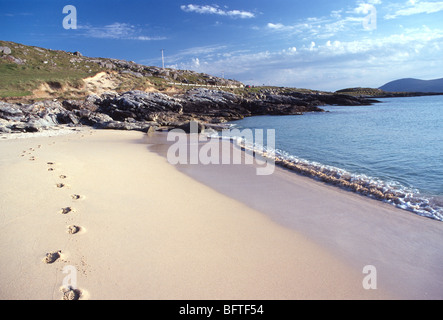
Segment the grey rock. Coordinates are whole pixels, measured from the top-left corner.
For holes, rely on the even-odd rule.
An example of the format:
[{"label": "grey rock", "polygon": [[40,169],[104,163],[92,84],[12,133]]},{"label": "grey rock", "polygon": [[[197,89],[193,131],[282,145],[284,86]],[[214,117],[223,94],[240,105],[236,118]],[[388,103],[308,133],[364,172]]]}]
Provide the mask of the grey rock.
[{"label": "grey rock", "polygon": [[0,133],[11,133],[12,131],[11,129],[6,126],[2,125],[0,125]]},{"label": "grey rock", "polygon": [[115,66],[112,62],[106,61],[100,61],[98,62],[100,65],[101,66],[108,69],[114,69],[115,67]]},{"label": "grey rock", "polygon": [[99,97],[94,95],[90,95],[84,100],[63,100],[62,104],[64,108],[70,111],[75,110],[86,109],[91,111],[95,111],[98,107],[95,103],[100,99]]},{"label": "grey rock", "polygon": [[25,64],[25,61],[19,58],[17,58],[11,55],[4,55],[2,58],[12,63],[19,64],[17,65],[21,65]]},{"label": "grey rock", "polygon": [[28,132],[39,132],[43,130],[41,123],[38,121],[37,121],[33,120],[35,121],[30,121],[26,123],[25,131]]},{"label": "grey rock", "polygon": [[194,121],[190,121],[186,123],[178,126],[175,128],[178,129],[182,130],[186,133],[200,133],[204,132],[205,128],[206,127],[202,124],[198,122]]},{"label": "grey rock", "polygon": [[125,74],[129,74],[134,76],[140,78],[144,77],[143,74],[139,73],[141,72],[136,72],[129,70],[124,70],[120,73]]},{"label": "grey rock", "polygon": [[97,112],[93,112],[95,113],[91,113],[88,117],[88,119],[93,125],[95,124],[106,123],[114,121],[109,115]]},{"label": "grey rock", "polygon": [[102,122],[95,124],[95,128],[99,129],[103,129],[124,130],[133,131],[152,132],[157,127],[141,122],[128,122],[114,121],[110,121],[108,122]]},{"label": "grey rock", "polygon": [[23,112],[18,105],[12,104],[10,103],[0,102],[0,118],[7,120],[14,121],[22,121],[24,118],[24,114]]},{"label": "grey rock", "polygon": [[41,125],[35,122],[28,122],[30,123],[24,122],[17,122],[19,123],[15,123],[9,128],[14,132],[38,132],[42,130]]},{"label": "grey rock", "polygon": [[6,55],[12,54],[10,53],[12,52],[10,48],[5,46],[1,46],[0,49],[0,53],[2,53]]}]

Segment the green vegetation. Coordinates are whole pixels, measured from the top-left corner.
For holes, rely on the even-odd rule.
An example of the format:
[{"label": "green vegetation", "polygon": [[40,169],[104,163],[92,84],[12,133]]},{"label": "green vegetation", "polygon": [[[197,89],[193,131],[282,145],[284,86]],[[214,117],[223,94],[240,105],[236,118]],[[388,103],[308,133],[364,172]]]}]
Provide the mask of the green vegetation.
[{"label": "green vegetation", "polygon": [[321,91],[301,88],[286,87],[268,86],[247,86],[243,88],[238,88],[230,89],[233,93],[238,94],[244,96],[253,95],[257,95],[262,94],[266,92],[276,94],[294,93],[311,94],[330,94],[330,92]]},{"label": "green vegetation", "polygon": [[93,75],[105,68],[97,64],[77,62],[74,55],[70,53],[21,45],[12,42],[0,41],[0,46],[5,46],[11,49],[11,54],[0,56],[0,97],[26,96],[31,94],[31,91],[36,89],[43,83],[47,83],[55,87],[60,86],[68,85],[76,87],[80,86],[82,78]]},{"label": "green vegetation", "polygon": [[[12,42],[0,41],[0,46],[11,48],[10,54],[0,53],[0,98],[25,97],[29,99],[38,99],[35,93],[36,88],[46,90],[46,95],[52,98],[80,98],[90,92],[92,88],[86,88],[83,79],[94,76],[100,72],[108,72],[108,79],[114,86],[108,89],[119,92],[131,90],[145,90],[149,88],[160,91],[175,90],[187,90],[193,86],[181,87],[168,84],[172,82],[201,85],[217,83],[222,83],[223,79],[186,70],[162,69],[158,67],[149,67],[126,61],[113,59],[84,57],[81,54],[24,45]],[[99,88],[92,85],[93,93],[95,88]]]},{"label": "green vegetation", "polygon": [[336,91],[336,93],[343,94],[345,94],[358,97],[370,97],[385,96],[386,92],[380,89],[374,88],[364,88],[358,87],[356,88],[348,88]]}]

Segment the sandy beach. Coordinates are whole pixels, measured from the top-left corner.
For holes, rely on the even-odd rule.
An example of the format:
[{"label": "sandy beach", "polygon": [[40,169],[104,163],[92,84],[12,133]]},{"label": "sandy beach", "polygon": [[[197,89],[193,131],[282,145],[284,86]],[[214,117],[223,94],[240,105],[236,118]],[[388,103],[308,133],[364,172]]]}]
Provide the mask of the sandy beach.
[{"label": "sandy beach", "polygon": [[[442,299],[443,225],[439,222],[417,216],[402,210],[278,169],[270,176],[256,177],[252,166],[172,166],[161,154],[167,145],[140,132],[84,129],[63,135],[14,139],[0,139],[0,299],[63,299],[67,283],[74,285],[80,299],[374,299]],[[374,265],[377,269],[377,289],[365,289],[362,284],[366,275],[362,271],[365,265]],[[47,253],[56,253],[48,259]]]}]

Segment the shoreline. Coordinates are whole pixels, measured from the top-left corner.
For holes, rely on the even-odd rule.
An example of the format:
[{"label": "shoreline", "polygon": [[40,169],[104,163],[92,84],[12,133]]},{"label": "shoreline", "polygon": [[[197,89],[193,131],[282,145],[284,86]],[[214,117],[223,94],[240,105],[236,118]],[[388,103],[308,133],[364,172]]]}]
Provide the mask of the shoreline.
[{"label": "shoreline", "polygon": [[399,296],[390,294],[382,282],[378,290],[365,290],[362,285],[363,274],[336,255],[302,234],[277,223],[263,213],[200,182],[179,171],[157,154],[147,150],[145,134],[138,132],[103,130],[85,130],[74,134],[13,140],[0,139],[0,204],[1,254],[0,299],[63,299],[64,294],[61,290],[68,276],[76,275],[76,291],[69,296],[84,299],[204,299],[270,299],[385,299]]},{"label": "shoreline", "polygon": [[[370,260],[383,270],[382,280],[389,289],[406,299],[441,299],[443,295],[441,288],[443,281],[441,264],[443,260],[443,227],[439,221],[396,207],[391,204],[302,175],[292,170],[276,164],[274,173],[266,178],[255,175],[256,165],[242,165],[176,165],[178,170],[221,193],[239,201],[254,209],[263,213],[279,224],[294,230],[333,253],[354,267],[359,269]],[[171,142],[166,142],[165,135],[158,132],[156,137],[147,139],[150,149],[164,157]],[[426,258],[419,267],[413,260],[422,260],[422,256]],[[219,148],[231,148],[233,144],[228,140],[226,145]]]},{"label": "shoreline", "polygon": [[341,189],[345,191],[352,192],[390,205],[395,207],[418,215],[424,217],[438,221],[443,221],[442,212],[443,207],[429,204],[429,198],[417,196],[410,190],[406,190],[403,188],[399,190],[388,185],[383,181],[377,178],[373,178],[351,173],[346,170],[336,167],[306,160],[298,158],[295,156],[280,152],[257,149],[253,147],[246,147],[244,141],[238,146],[242,151],[252,153],[264,159],[271,159],[276,165],[289,171],[324,183]]}]

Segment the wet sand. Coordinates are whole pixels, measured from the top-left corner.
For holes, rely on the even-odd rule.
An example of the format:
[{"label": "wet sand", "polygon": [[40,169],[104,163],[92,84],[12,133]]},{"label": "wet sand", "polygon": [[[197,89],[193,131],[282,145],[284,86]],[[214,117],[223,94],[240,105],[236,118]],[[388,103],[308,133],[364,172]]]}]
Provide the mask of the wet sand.
[{"label": "wet sand", "polygon": [[[380,201],[335,187],[277,166],[271,175],[257,175],[256,167],[261,165],[246,165],[242,164],[223,165],[181,164],[175,166],[182,172],[221,193],[244,204],[253,209],[263,213],[275,222],[304,236],[309,240],[325,248],[360,273],[367,264],[376,267],[378,287],[393,293],[400,299],[443,299],[443,224],[439,221],[424,217]],[[163,133],[150,138],[151,145],[150,149],[165,157],[170,145],[177,142],[167,142]],[[216,139],[209,141],[219,145],[221,155],[225,149],[233,149],[231,142]],[[207,143],[200,143],[200,147]]]}]

